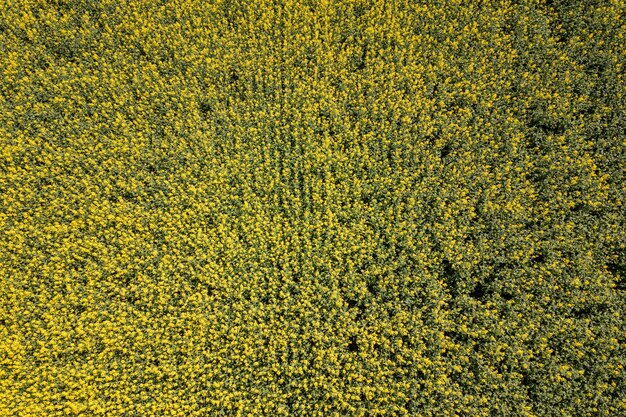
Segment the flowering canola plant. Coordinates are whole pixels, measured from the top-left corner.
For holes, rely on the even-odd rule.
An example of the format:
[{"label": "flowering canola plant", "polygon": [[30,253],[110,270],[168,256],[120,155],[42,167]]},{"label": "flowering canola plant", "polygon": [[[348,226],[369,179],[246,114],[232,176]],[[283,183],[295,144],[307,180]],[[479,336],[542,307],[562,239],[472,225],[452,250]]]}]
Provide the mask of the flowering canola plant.
[{"label": "flowering canola plant", "polygon": [[170,0],[0,0],[0,416],[609,416],[626,415],[626,35],[625,0],[445,0],[257,0]]}]

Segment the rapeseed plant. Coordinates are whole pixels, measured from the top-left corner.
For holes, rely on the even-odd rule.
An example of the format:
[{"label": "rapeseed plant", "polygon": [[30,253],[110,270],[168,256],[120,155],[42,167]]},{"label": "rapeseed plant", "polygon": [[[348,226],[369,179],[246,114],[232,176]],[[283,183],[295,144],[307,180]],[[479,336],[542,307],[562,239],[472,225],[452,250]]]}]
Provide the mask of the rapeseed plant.
[{"label": "rapeseed plant", "polygon": [[0,416],[161,416],[612,416],[626,413],[626,309],[625,46],[625,1],[466,0],[219,1],[0,0]]}]

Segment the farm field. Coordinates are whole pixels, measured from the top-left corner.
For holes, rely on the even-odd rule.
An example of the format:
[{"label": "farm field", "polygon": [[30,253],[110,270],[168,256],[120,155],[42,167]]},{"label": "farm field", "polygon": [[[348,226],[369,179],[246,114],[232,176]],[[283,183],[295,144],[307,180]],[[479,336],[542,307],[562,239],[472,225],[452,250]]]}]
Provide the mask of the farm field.
[{"label": "farm field", "polygon": [[626,415],[626,4],[625,0],[334,0],[159,0],[0,0],[0,416],[245,416],[586,417]]}]

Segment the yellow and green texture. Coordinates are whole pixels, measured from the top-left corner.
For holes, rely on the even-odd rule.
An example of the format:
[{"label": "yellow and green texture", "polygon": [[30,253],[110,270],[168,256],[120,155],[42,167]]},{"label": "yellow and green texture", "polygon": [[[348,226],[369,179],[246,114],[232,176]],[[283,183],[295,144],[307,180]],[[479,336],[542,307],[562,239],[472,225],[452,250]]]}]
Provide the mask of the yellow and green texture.
[{"label": "yellow and green texture", "polygon": [[626,83],[626,3],[622,0],[601,1],[269,0],[168,1],[0,0],[0,416],[611,416],[626,415]]}]

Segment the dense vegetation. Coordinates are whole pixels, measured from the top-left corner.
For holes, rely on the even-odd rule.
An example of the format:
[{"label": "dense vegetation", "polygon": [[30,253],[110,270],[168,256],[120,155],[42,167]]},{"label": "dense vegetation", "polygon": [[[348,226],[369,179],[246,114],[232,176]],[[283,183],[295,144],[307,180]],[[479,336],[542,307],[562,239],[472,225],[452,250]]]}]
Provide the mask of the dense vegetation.
[{"label": "dense vegetation", "polygon": [[609,416],[626,415],[626,83],[626,3],[622,0],[279,1],[0,0],[0,416]]}]

